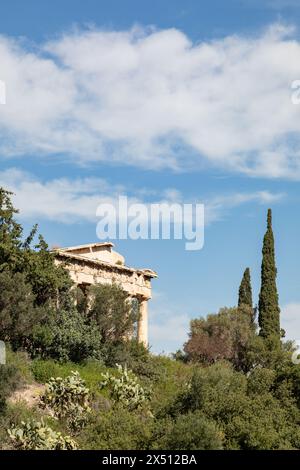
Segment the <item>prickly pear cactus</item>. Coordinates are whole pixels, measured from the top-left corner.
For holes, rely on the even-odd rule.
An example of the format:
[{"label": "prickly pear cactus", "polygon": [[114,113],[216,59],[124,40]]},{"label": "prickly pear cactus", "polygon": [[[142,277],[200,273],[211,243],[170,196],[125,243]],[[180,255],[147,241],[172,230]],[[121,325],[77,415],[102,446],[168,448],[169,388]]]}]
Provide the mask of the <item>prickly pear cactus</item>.
[{"label": "prickly pear cactus", "polygon": [[59,432],[53,430],[42,421],[28,420],[30,421],[22,421],[20,426],[8,430],[9,437],[10,437],[15,448],[23,450],[77,450],[77,443],[69,436],[64,436]]},{"label": "prickly pear cactus", "polygon": [[151,398],[151,390],[144,388],[138,383],[137,378],[125,365],[124,369],[121,365],[117,365],[117,374],[112,374],[109,372],[101,374],[103,379],[99,386],[102,388],[108,387],[110,393],[110,397],[116,402],[119,402],[128,409],[132,410],[140,408]]},{"label": "prickly pear cactus", "polygon": [[85,386],[85,382],[81,378],[78,372],[72,371],[71,375],[65,378],[66,379],[59,377],[50,379],[46,386],[46,390],[40,399],[40,406],[49,410],[54,417],[65,420],[69,428],[75,431],[81,429],[86,423],[91,409],[89,405],[90,397],[90,390]]}]

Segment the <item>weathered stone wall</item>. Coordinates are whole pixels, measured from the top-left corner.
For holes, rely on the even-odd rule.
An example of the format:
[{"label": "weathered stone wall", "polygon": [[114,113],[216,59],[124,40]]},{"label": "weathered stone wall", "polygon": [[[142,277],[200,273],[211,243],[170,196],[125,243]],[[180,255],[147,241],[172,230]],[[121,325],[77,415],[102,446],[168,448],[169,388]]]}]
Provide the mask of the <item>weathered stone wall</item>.
[{"label": "weathered stone wall", "polygon": [[89,284],[106,283],[111,284],[114,282],[119,283],[126,292],[133,297],[142,297],[146,299],[151,299],[151,284],[150,277],[141,272],[124,268],[121,266],[106,266],[103,262],[103,264],[90,263],[76,259],[69,258],[65,259],[59,256],[55,259],[57,263],[64,263],[69,272],[71,277],[75,284]]}]

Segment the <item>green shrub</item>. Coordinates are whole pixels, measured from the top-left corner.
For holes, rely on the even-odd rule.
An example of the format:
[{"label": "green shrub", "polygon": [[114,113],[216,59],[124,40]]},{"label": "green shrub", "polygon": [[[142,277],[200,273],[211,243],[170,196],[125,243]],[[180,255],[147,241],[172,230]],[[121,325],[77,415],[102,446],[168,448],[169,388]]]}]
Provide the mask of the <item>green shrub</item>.
[{"label": "green shrub", "polygon": [[43,310],[34,306],[35,297],[32,292],[31,287],[26,281],[25,275],[20,273],[12,273],[8,270],[0,273],[0,339],[10,344],[15,349],[27,346],[29,337],[34,326],[45,313]]},{"label": "green shrub", "polygon": [[23,450],[73,450],[77,449],[77,443],[69,436],[64,436],[59,432],[53,430],[42,421],[29,420],[25,422],[23,421],[20,426],[8,430],[9,436],[15,448]]},{"label": "green shrub", "polygon": [[151,394],[150,389],[144,388],[138,383],[137,378],[131,371],[129,371],[125,365],[124,369],[121,365],[117,365],[117,373],[116,375],[109,372],[102,374],[102,382],[100,383],[100,387],[109,389],[111,399],[122,404],[126,408],[129,410],[134,410],[142,407],[146,402],[150,400]]},{"label": "green shrub", "polygon": [[100,449],[113,450],[141,450],[149,448],[149,444],[153,430],[153,419],[146,414],[141,414],[137,412],[132,412],[121,406],[116,406],[107,411],[94,414],[91,421],[83,430],[77,438],[81,449],[87,449],[96,450]]},{"label": "green shrub", "polygon": [[139,317],[139,310],[137,307],[136,303],[132,303],[128,297],[128,293],[123,290],[122,287],[117,284],[107,285],[109,284],[98,284],[90,288],[91,300],[91,304],[87,312],[88,317],[96,322],[100,333],[102,343],[106,345],[110,343],[122,343],[126,337],[130,336]]},{"label": "green shrub", "polygon": [[288,389],[289,393],[296,402],[299,409],[300,409],[300,365],[291,363],[287,365],[282,364],[280,368],[277,369],[276,374],[276,379],[275,384],[276,392],[274,393],[278,393],[283,387]]},{"label": "green shrub", "polygon": [[31,285],[35,298],[36,305],[44,305],[48,303],[53,303],[59,301],[59,304],[62,305],[66,295],[67,297],[72,284],[69,273],[62,265],[55,265],[55,254],[50,251],[48,245],[41,234],[38,235],[38,243],[32,247],[32,242],[38,229],[36,225],[33,230],[22,246],[22,260],[18,269],[25,272],[27,282]]},{"label": "green shrub", "polygon": [[294,449],[299,448],[300,427],[299,429],[300,415],[296,403],[289,394],[287,389],[279,395],[278,390],[274,390],[275,384],[275,375],[273,371],[261,368],[254,371],[247,377],[243,374],[234,370],[228,363],[218,363],[210,367],[197,369],[185,390],[181,391],[171,407],[167,411],[167,415],[177,418],[181,415],[200,411],[211,421],[217,423],[218,427],[224,434],[224,449],[260,450],[258,449]]},{"label": "green shrub", "polygon": [[191,379],[184,389],[179,392],[177,397],[168,411],[171,416],[175,416],[193,411],[200,410],[206,413],[204,414],[211,419],[219,419],[224,420],[229,419],[232,414],[240,412],[243,402],[246,398],[247,384],[247,379],[244,374],[234,371],[231,364],[219,362],[212,366],[204,368],[198,367],[195,369]]},{"label": "green shrub", "polygon": [[73,430],[78,430],[86,424],[89,414],[91,410],[89,405],[90,397],[90,390],[85,386],[85,382],[81,378],[77,371],[64,379],[60,377],[50,379],[50,380],[46,385],[46,391],[40,398],[40,403],[43,408],[48,408],[53,412],[54,416],[61,420],[65,420],[67,426]]},{"label": "green shrub", "polygon": [[152,446],[153,449],[184,450],[218,450],[222,449],[222,445],[223,433],[218,430],[216,424],[212,421],[206,418],[203,413],[196,411],[196,412],[178,416],[175,420],[162,420],[155,431],[156,437]]},{"label": "green shrub", "polygon": [[152,355],[146,347],[135,339],[124,342],[117,345],[112,344],[110,350],[107,355],[107,358],[105,362],[107,366],[113,367],[117,364],[128,367],[135,375],[144,380],[152,383],[157,381],[162,378],[164,372],[164,368],[160,366],[160,362],[157,356]]},{"label": "green shrub", "polygon": [[247,386],[248,390],[248,394],[259,394],[268,393],[271,389],[274,384],[276,375],[275,371],[266,368],[262,368],[258,367],[260,368],[253,369],[248,376]]},{"label": "green shrub", "polygon": [[234,413],[229,420],[225,421],[226,449],[257,450],[278,450],[299,449],[300,443],[299,414],[296,409],[291,406],[288,408],[285,407],[269,393],[265,393],[261,395],[258,394],[249,398],[243,402],[243,406],[239,413]]},{"label": "green shrub", "polygon": [[169,404],[173,402],[178,393],[179,390],[184,390],[189,382],[196,366],[193,364],[186,364],[164,356],[152,356],[151,360],[159,375],[159,380],[153,383],[153,391],[151,401],[151,410],[156,416],[160,417],[165,415],[165,410]]},{"label": "green shrub", "polygon": [[50,359],[43,360],[41,359],[36,359],[32,361],[31,367],[32,373],[36,381],[44,384],[49,381],[51,377],[56,377],[60,376],[65,377],[71,373],[76,364],[67,362],[63,364]]},{"label": "green shrub", "polygon": [[72,371],[77,370],[91,392],[94,395],[100,394],[99,386],[99,382],[101,378],[101,374],[109,370],[103,363],[95,360],[90,360],[80,364],[76,364],[72,362],[67,362],[63,363],[48,359],[49,360],[43,360],[37,359],[32,362],[31,368],[35,379],[41,383],[46,383],[53,377],[60,377],[65,378],[70,375]]},{"label": "green shrub", "polygon": [[37,324],[32,331],[32,354],[46,358],[52,358],[62,362],[68,361],[79,362],[90,358],[101,359],[102,355],[99,330],[95,322],[91,320],[89,322],[74,306],[68,310],[50,311],[47,321],[43,324]]}]

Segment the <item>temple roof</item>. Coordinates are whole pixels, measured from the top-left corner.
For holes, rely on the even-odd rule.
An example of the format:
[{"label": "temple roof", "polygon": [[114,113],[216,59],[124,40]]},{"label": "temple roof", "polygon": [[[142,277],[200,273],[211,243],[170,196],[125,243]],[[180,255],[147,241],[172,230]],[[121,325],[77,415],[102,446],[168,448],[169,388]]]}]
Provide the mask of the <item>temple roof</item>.
[{"label": "temple roof", "polygon": [[[126,266],[124,262],[123,256],[111,249],[115,245],[110,242],[105,242],[103,243],[94,243],[63,248],[58,248],[51,250],[57,258],[73,259],[84,263],[100,267],[104,267],[107,269],[113,269],[120,271],[141,274],[149,278],[157,278],[157,273],[149,268],[138,269]],[[101,251],[93,253],[93,248]],[[104,247],[104,251],[100,249]]]},{"label": "temple roof", "polygon": [[114,247],[114,244],[111,242],[95,242],[93,243],[85,244],[74,246],[68,247],[56,248],[52,251],[66,251],[66,252],[70,251],[74,251],[83,249],[88,248],[107,247]]}]

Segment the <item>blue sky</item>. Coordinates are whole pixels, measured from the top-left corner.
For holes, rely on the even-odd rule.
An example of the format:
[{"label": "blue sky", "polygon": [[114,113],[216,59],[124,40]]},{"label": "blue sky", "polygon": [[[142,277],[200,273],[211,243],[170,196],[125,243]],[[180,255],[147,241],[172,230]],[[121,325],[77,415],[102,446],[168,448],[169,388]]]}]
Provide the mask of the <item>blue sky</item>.
[{"label": "blue sky", "polygon": [[50,245],[71,245],[96,241],[96,208],[99,202],[116,198],[121,193],[145,203],[161,201],[204,202],[207,210],[204,249],[188,253],[184,248],[184,241],[116,240],[116,249],[124,255],[128,265],[153,268],[160,277],[153,282],[153,299],[150,305],[150,342],[154,351],[174,351],[184,343],[190,319],[217,311],[221,306],[235,306],[239,283],[245,266],[251,269],[255,303],[259,293],[261,250],[267,208],[272,206],[278,269],[278,284],[283,324],[290,338],[300,339],[299,246],[300,107],[291,103],[291,82],[300,78],[299,5],[293,0],[245,1],[139,1],[53,0],[49,2],[11,0],[0,7],[0,80],[6,81],[7,103],[0,106],[0,183],[14,190],[24,225],[28,229],[36,220]]}]

